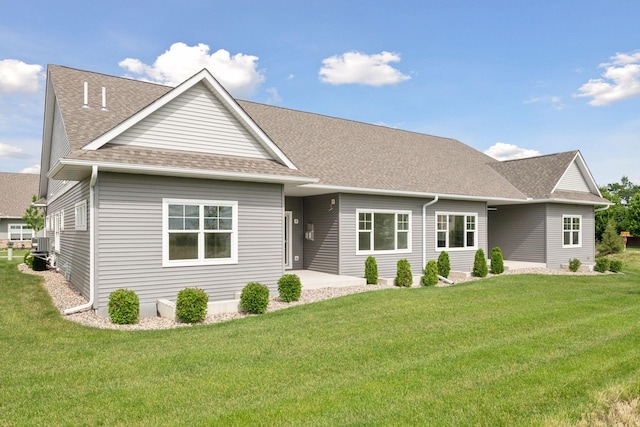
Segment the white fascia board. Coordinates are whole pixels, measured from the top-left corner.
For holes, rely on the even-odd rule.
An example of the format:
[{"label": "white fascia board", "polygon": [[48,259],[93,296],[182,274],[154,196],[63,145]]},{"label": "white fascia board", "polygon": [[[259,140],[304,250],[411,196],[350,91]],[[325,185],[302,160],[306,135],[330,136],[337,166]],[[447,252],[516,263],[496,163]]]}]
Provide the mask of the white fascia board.
[{"label": "white fascia board", "polygon": [[266,174],[257,174],[237,172],[204,170],[133,164],[128,164],[105,162],[88,161],[69,159],[61,159],[59,163],[49,172],[49,175],[54,176],[65,166],[85,167],[89,169],[94,165],[98,166],[101,172],[119,172],[135,174],[159,175],[194,178],[228,180],[255,182],[278,183],[299,185],[315,183],[320,180],[316,178],[295,177]]},{"label": "white fascia board", "polygon": [[133,115],[82,148],[86,150],[96,150],[103,146],[110,141],[172,101],[200,82],[204,82],[207,87],[211,90],[214,96],[223,102],[240,121],[244,123],[246,127],[254,137],[256,137],[265,148],[285,165],[291,169],[297,170],[297,168],[293,163],[261,129],[257,125],[237,103],[234,99],[211,74],[206,68],[205,68],[170,91],[137,113]]},{"label": "white fascia board", "polygon": [[45,177],[49,169],[51,153],[53,133],[53,125],[55,114],[56,98],[50,76],[50,71],[47,70],[46,88],[45,97],[45,109],[43,125],[43,135],[41,151],[41,167],[38,196],[41,198],[47,196],[48,190],[48,181]]}]

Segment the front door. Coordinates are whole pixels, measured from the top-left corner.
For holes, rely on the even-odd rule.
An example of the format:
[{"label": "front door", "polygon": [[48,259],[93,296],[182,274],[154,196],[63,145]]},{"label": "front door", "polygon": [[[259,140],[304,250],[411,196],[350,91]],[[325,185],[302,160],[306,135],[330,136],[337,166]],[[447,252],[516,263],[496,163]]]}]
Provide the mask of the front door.
[{"label": "front door", "polygon": [[284,265],[285,269],[292,269],[292,241],[291,237],[292,231],[292,211],[285,211],[284,218]]}]

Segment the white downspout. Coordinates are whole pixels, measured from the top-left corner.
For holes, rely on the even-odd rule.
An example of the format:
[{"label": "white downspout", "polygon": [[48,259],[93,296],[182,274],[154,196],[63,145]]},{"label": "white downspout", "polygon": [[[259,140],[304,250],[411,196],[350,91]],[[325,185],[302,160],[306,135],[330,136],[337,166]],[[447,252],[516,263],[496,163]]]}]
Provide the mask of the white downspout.
[{"label": "white downspout", "polygon": [[94,302],[95,286],[94,280],[95,268],[94,250],[95,248],[95,229],[94,225],[95,221],[94,212],[94,188],[97,180],[98,172],[98,165],[92,165],[92,172],[90,182],[89,205],[88,209],[89,217],[89,227],[90,225],[89,233],[90,241],[89,258],[90,266],[89,301],[85,304],[64,310],[65,316],[92,308]]},{"label": "white downspout", "polygon": [[426,258],[426,248],[427,244],[426,229],[426,215],[427,207],[436,203],[439,199],[439,195],[436,194],[433,200],[424,204],[422,208],[422,240],[423,244],[422,257],[422,264],[421,269],[424,269],[427,261]]}]

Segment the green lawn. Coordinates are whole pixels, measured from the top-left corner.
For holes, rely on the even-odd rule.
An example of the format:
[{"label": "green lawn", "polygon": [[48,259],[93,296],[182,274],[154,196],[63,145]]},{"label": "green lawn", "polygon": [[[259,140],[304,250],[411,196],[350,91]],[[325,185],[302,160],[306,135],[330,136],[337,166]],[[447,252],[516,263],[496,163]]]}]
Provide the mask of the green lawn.
[{"label": "green lawn", "polygon": [[601,409],[608,399],[640,396],[640,251],[627,251],[625,274],[593,277],[575,276],[505,276],[443,288],[398,289],[364,293],[224,323],[158,331],[121,331],[92,329],[64,320],[53,306],[38,277],[19,274],[16,267],[21,260],[0,262],[0,425],[443,425],[576,425],[582,414]]}]

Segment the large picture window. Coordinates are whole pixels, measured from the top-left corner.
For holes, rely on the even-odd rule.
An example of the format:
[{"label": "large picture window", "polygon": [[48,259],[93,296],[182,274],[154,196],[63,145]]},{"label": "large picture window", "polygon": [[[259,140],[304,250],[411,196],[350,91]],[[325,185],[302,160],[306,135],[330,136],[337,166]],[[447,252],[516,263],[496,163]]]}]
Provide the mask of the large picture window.
[{"label": "large picture window", "polygon": [[577,216],[563,215],[563,248],[570,247],[581,247],[581,216]]},{"label": "large picture window", "polygon": [[34,234],[33,230],[26,225],[22,224],[9,224],[9,240],[16,241],[27,240],[31,240]]},{"label": "large picture window", "polygon": [[237,201],[211,201],[163,199],[163,266],[176,266],[237,263]]},{"label": "large picture window", "polygon": [[357,210],[358,223],[357,230],[357,253],[388,252],[411,252],[411,231],[410,221],[411,215],[410,211],[379,211]]},{"label": "large picture window", "polygon": [[457,213],[450,213],[436,212],[436,250],[477,249],[477,214]]}]

